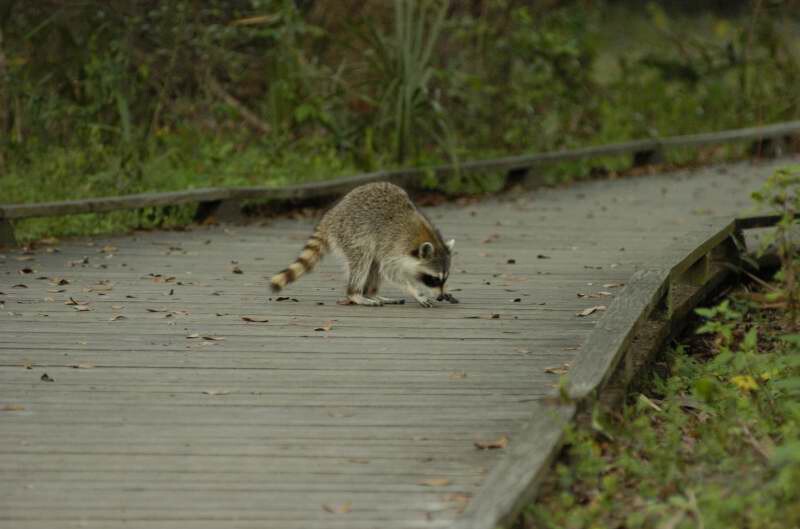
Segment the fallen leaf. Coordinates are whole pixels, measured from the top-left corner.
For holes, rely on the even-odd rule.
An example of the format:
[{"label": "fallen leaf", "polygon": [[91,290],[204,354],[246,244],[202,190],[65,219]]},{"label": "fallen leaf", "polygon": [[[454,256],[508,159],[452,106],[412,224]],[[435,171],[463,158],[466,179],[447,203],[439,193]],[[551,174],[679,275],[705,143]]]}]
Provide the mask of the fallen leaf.
[{"label": "fallen leaf", "polygon": [[503,449],[507,447],[509,440],[507,436],[503,435],[496,440],[490,441],[475,441],[474,444],[475,447],[482,450],[493,449]]},{"label": "fallen leaf", "polygon": [[623,287],[624,285],[624,283],[607,283],[602,285],[605,288],[616,288]]},{"label": "fallen leaf", "polygon": [[225,340],[225,337],[220,336],[204,335],[203,334],[202,339],[208,341],[221,341]]},{"label": "fallen leaf", "polygon": [[263,317],[249,316],[242,316],[241,319],[246,322],[262,323],[269,322],[269,319]]},{"label": "fallen leaf", "polygon": [[92,369],[96,367],[97,366],[91,363],[78,363],[80,364],[75,364],[70,366],[71,368],[78,369]]},{"label": "fallen leaf", "polygon": [[507,262],[507,264],[516,264],[516,260],[514,259],[508,259]]},{"label": "fallen leaf", "polygon": [[24,284],[16,284],[11,287],[12,288],[28,288],[28,286]]},{"label": "fallen leaf", "polygon": [[581,311],[576,314],[577,316],[582,317],[588,316],[596,312],[600,311],[604,311],[608,308],[607,307],[603,305],[600,305],[596,306],[590,307]]},{"label": "fallen leaf", "polygon": [[188,335],[185,337],[188,339],[193,339],[200,338],[200,334],[198,333],[192,333]]},{"label": "fallen leaf", "polygon": [[106,253],[113,253],[117,251],[117,247],[116,247],[109,244],[104,246],[100,249],[101,252]]},{"label": "fallen leaf", "polygon": [[116,321],[120,320],[127,319],[127,317],[123,315],[117,314],[118,315],[114,315],[108,320],[111,321]]},{"label": "fallen leaf", "polygon": [[54,382],[54,379],[51,377],[46,373],[45,373],[41,375],[40,379],[41,381],[50,382]]},{"label": "fallen leaf", "polygon": [[351,512],[352,508],[352,502],[348,501],[340,504],[323,504],[321,508],[327,512],[335,514],[343,514]]},{"label": "fallen leaf", "polygon": [[537,257],[537,259],[550,259],[550,256],[549,256],[542,254],[538,254]]},{"label": "fallen leaf", "polygon": [[29,267],[25,267],[23,268],[18,270],[18,273],[22,275],[29,274],[33,273],[34,271],[35,270]]},{"label": "fallen leaf", "polygon": [[7,404],[1,407],[0,406],[0,411],[24,411],[25,407],[21,405],[17,404]]},{"label": "fallen leaf", "polygon": [[419,485],[429,486],[434,487],[445,486],[450,484],[450,480],[446,478],[433,478],[418,482]]},{"label": "fallen leaf", "polygon": [[64,302],[65,305],[81,305],[82,303],[74,299],[73,297],[69,297],[67,301]]},{"label": "fallen leaf", "polygon": [[201,393],[212,396],[221,395],[226,395],[230,393],[230,391],[229,390],[219,389],[208,389],[210,390],[205,390]]},{"label": "fallen leaf", "polygon": [[55,277],[50,279],[50,281],[53,285],[57,286],[61,286],[66,285],[70,283],[70,281],[64,278],[61,278]]},{"label": "fallen leaf", "polygon": [[300,302],[299,301],[299,300],[295,298],[293,298],[286,296],[280,296],[282,297],[277,297],[275,300],[279,302],[286,301]]},{"label": "fallen leaf", "polygon": [[89,258],[87,257],[82,258],[84,259],[68,261],[68,266],[73,267],[87,265],[89,262]]},{"label": "fallen leaf", "polygon": [[233,274],[243,274],[243,273],[242,269],[238,266],[233,266],[231,270]]},{"label": "fallen leaf", "polygon": [[448,376],[449,379],[454,380],[462,379],[466,378],[467,374],[465,372],[461,371],[456,371],[458,372],[451,372]]},{"label": "fallen leaf", "polygon": [[570,365],[569,363],[565,363],[560,366],[547,367],[543,369],[545,373],[557,374],[562,375],[567,373],[569,369]]},{"label": "fallen leaf", "polygon": [[327,320],[324,325],[320,327],[317,327],[313,330],[318,331],[323,331],[327,332],[331,330],[333,326],[333,324],[335,320]]},{"label": "fallen leaf", "polygon": [[452,493],[444,496],[444,501],[448,502],[452,502],[456,504],[456,509],[459,513],[463,512],[466,507],[471,499],[471,495],[460,493]]},{"label": "fallen leaf", "polygon": [[164,308],[146,308],[146,311],[152,313],[164,313],[169,312],[168,309]]},{"label": "fallen leaf", "polygon": [[78,304],[73,306],[73,309],[80,312],[87,311],[91,311],[91,308],[86,304]]},{"label": "fallen leaf", "polygon": [[18,261],[31,261],[35,259],[35,257],[30,255],[24,255],[20,256],[17,256],[14,258]]}]

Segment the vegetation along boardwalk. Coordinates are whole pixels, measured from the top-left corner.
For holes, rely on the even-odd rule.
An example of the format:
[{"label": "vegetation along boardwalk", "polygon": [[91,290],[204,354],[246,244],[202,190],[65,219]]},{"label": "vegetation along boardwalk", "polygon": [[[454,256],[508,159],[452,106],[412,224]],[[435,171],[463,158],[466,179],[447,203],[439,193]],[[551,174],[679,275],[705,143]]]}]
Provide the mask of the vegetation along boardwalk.
[{"label": "vegetation along boardwalk", "polygon": [[337,305],[343,294],[342,276],[334,259],[269,301],[267,278],[294,259],[312,229],[313,220],[277,220],[265,225],[201,227],[182,232],[155,232],[42,246],[29,253],[7,250],[0,260],[0,522],[2,528],[321,528],[492,527],[532,480],[528,463],[545,464],[563,413],[545,404],[563,373],[581,369],[573,361],[630,277],[690,231],[723,223],[749,207],[748,192],[784,161],[744,163],[650,177],[598,182],[428,209],[446,237],[455,237],[457,249],[449,288],[462,302],[424,309],[414,303],[376,308]]}]

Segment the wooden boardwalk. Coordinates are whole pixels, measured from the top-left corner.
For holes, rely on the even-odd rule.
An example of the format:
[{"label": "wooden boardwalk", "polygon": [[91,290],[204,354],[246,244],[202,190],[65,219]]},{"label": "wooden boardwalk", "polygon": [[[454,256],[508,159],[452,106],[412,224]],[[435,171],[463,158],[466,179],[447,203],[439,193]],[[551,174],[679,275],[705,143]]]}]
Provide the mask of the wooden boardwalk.
[{"label": "wooden boardwalk", "polygon": [[[297,255],[314,221],[280,219],[265,225],[214,227],[65,242],[27,254],[9,250],[0,260],[0,528],[6,528],[374,528],[449,527],[469,512],[492,472],[515,448],[515,441],[533,418],[604,312],[578,317],[585,308],[610,304],[630,275],[702,220],[741,213],[750,205],[749,191],[786,160],[755,165],[748,163],[650,177],[598,182],[428,209],[445,236],[457,239],[450,289],[462,302],[423,309],[414,304],[373,308],[337,305],[344,289],[336,261],[328,258],[316,271],[268,302],[267,279]],[[480,450],[475,444],[498,444],[506,448]]]}]

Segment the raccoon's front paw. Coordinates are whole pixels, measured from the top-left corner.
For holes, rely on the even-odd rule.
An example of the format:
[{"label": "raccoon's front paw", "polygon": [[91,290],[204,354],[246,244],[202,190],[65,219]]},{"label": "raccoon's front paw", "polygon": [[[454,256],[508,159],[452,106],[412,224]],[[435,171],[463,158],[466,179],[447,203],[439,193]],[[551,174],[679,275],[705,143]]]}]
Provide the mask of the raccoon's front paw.
[{"label": "raccoon's front paw", "polygon": [[434,304],[434,300],[431,298],[421,295],[416,295],[415,298],[418,303],[423,307],[428,308],[432,307]]},{"label": "raccoon's front paw", "polygon": [[452,304],[456,304],[460,301],[449,293],[443,293],[445,294],[441,294],[436,298],[438,302],[439,301],[447,301]]}]

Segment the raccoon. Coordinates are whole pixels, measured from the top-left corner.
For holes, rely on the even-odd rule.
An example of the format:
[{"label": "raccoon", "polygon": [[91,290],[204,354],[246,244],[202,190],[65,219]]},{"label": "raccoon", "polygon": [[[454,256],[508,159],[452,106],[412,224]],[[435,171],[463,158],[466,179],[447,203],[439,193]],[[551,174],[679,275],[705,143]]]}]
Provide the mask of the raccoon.
[{"label": "raccoon", "polygon": [[339,256],[344,264],[347,281],[346,291],[348,300],[355,304],[373,306],[404,303],[404,299],[392,299],[377,295],[383,279],[400,286],[424,307],[432,307],[437,289],[439,294],[435,299],[441,301],[459,302],[444,290],[448,279],[454,240],[444,241],[440,233],[423,213],[417,209],[403,189],[391,183],[380,182],[363,185],[352,190],[325,214],[296,260],[287,268],[272,277],[270,282],[272,291],[277,292],[313,269],[324,255],[331,252]]}]

